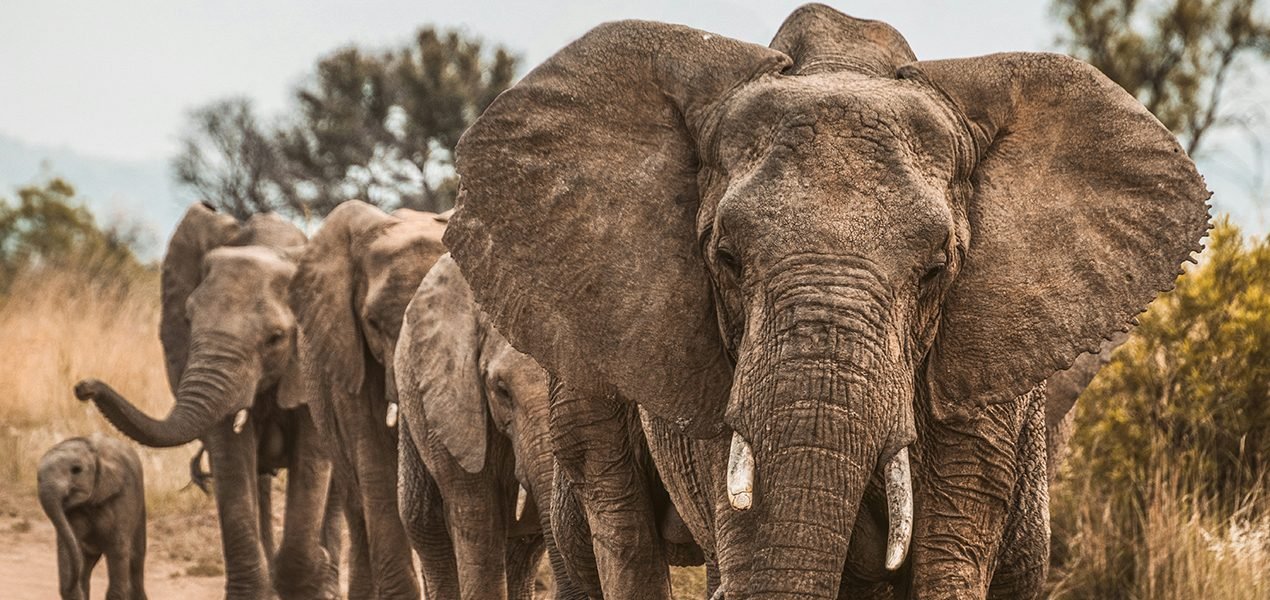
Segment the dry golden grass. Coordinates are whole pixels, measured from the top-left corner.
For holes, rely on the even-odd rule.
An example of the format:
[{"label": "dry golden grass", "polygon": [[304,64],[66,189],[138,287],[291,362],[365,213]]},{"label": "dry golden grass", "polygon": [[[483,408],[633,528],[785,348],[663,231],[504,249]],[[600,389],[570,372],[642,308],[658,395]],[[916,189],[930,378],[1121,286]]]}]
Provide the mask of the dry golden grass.
[{"label": "dry golden grass", "polygon": [[[164,416],[173,403],[164,371],[162,350],[157,337],[159,298],[157,274],[147,273],[98,284],[87,272],[38,270],[20,276],[0,299],[0,425],[0,495],[16,510],[28,507],[39,516],[35,499],[35,469],[41,455],[54,444],[66,438],[100,432],[125,440],[91,404],[80,403],[72,396],[72,387],[79,378],[94,377],[109,382],[151,415]],[[146,480],[147,503],[152,519],[173,515],[211,515],[211,539],[205,539],[207,522],[193,528],[188,545],[175,535],[168,540],[177,547],[189,546],[191,558],[220,560],[216,533],[213,502],[196,489],[188,488],[188,462],[197,445],[165,450],[151,449],[135,445],[142,459]]]},{"label": "dry golden grass", "polygon": [[1183,482],[1160,475],[1142,490],[1145,509],[1130,511],[1132,519],[1118,521],[1110,505],[1083,500],[1094,495],[1057,487],[1054,520],[1060,548],[1059,567],[1052,575],[1051,597],[1060,599],[1117,598],[1164,600],[1270,598],[1270,506],[1264,491],[1244,498],[1234,507],[1217,507],[1201,484]]},{"label": "dry golden grass", "polygon": [[[75,380],[90,376],[106,380],[152,415],[163,416],[172,404],[157,335],[159,296],[157,276],[148,274],[103,285],[79,272],[57,271],[28,274],[15,281],[7,296],[0,296],[0,426],[0,511],[25,519],[43,519],[34,500],[36,462],[47,448],[64,438],[100,431],[122,438],[93,407],[76,401],[70,392]],[[1055,534],[1063,555],[1052,579],[1052,598],[1216,599],[1270,598],[1270,497],[1266,494],[1252,495],[1239,506],[1222,510],[1202,500],[1201,490],[1157,477],[1144,497],[1151,499],[1131,523],[1115,522],[1106,505],[1085,501],[1090,491],[1055,488]],[[137,446],[146,470],[152,546],[164,557],[189,565],[189,572],[216,573],[220,570],[219,541],[213,501],[186,484],[193,445],[181,449],[157,450]],[[676,598],[699,598],[704,592],[704,568],[677,568],[671,572]],[[1141,531],[1140,542],[1124,537],[1125,531]]]}]

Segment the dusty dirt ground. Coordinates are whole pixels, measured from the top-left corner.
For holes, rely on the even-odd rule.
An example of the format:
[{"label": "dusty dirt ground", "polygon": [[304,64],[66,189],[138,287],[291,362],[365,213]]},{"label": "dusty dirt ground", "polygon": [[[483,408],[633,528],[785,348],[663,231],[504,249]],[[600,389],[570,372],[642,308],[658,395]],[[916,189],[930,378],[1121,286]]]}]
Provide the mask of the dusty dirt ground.
[{"label": "dusty dirt ground", "polygon": [[[0,522],[0,591],[5,598],[12,600],[43,600],[58,597],[55,533],[50,524],[21,517],[4,516]],[[181,598],[185,600],[213,600],[223,597],[223,581],[221,576],[192,576],[187,574],[188,565],[159,556],[154,556],[147,559],[146,587],[148,595],[153,598]],[[103,560],[93,572],[92,598],[105,598],[107,583],[106,568]]]},{"label": "dusty dirt ground", "polygon": [[[220,539],[215,515],[210,505],[184,513],[149,518],[146,569],[146,590],[149,597],[156,600],[175,598],[182,600],[219,600],[223,598],[223,572],[220,554]],[[0,600],[45,600],[58,598],[55,531],[32,497],[8,489],[0,481]],[[672,568],[676,599],[701,598],[704,582],[703,568]],[[94,571],[91,589],[92,600],[104,599],[108,580],[104,558]],[[544,560],[540,570],[536,598],[551,598],[550,570]],[[275,525],[281,522],[280,511],[275,502]],[[340,574],[348,574],[346,566]]]}]

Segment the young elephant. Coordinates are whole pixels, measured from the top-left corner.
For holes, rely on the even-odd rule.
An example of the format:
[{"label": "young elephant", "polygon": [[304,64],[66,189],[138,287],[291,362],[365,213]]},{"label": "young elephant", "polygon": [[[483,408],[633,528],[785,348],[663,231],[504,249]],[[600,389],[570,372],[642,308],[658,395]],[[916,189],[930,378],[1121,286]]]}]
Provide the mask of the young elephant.
[{"label": "young elephant", "polygon": [[[553,462],[547,428],[548,383],[545,372],[530,358],[514,350],[480,312],[461,273],[449,255],[443,255],[423,280],[406,311],[394,360],[401,407],[399,442],[399,506],[402,520],[423,563],[426,598],[477,599],[532,598],[535,571],[543,552],[542,532],[550,532],[549,513],[536,508],[550,506]],[[557,571],[557,597],[576,595],[564,574]]]},{"label": "young elephant", "polygon": [[114,600],[144,600],[144,564],[146,549],[146,519],[143,470],[137,452],[121,441],[98,434],[88,437],[77,437],[60,442],[43,455],[38,468],[38,492],[41,505],[57,531],[59,579],[61,597],[65,600],[88,600],[92,571],[102,555],[106,556],[109,575],[107,598]]},{"label": "young elephant", "polygon": [[402,209],[391,215],[368,203],[349,200],[330,213],[301,258],[289,292],[299,329],[300,359],[316,381],[308,408],[333,460],[336,490],[344,496],[350,541],[350,597],[419,598],[419,591],[408,540],[397,513],[396,393],[392,370],[393,354],[405,309],[424,275],[444,250],[440,240],[445,227],[445,216]]}]

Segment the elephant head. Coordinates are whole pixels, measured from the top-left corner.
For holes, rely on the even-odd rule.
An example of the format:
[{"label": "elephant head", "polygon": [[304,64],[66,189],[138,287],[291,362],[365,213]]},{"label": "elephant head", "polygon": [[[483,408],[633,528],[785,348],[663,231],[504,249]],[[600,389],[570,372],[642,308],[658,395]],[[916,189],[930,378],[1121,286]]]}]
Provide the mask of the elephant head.
[{"label": "elephant head", "polygon": [[725,483],[708,491],[723,517],[715,522],[724,576],[747,576],[745,589],[827,596],[836,593],[862,494],[873,475],[885,476],[892,507],[888,566],[902,563],[912,514],[906,449],[915,439],[914,406],[945,421],[1017,398],[1118,330],[1172,282],[1206,230],[1208,190],[1171,133],[1129,95],[1087,64],[1058,54],[1018,53],[917,62],[905,39],[891,27],[811,4],[792,14],[767,48],[680,26],[630,21],[601,25],[557,53],[496,99],[458,144],[459,207],[444,238],[483,308],[513,344],[571,385],[598,395],[616,393],[696,437],[728,436],[732,450]]},{"label": "elephant head", "polygon": [[[449,255],[443,255],[425,277],[406,311],[396,355],[397,382],[403,398],[403,415],[412,425],[411,434],[435,436],[465,472],[477,473],[486,468],[489,431],[500,433],[510,441],[515,460],[515,476],[524,491],[517,498],[516,521],[530,520],[534,513],[527,506],[550,506],[553,463],[548,432],[548,385],[546,373],[532,358],[513,349],[480,310],[463,275]],[[537,529],[537,523],[530,522],[530,529]]]},{"label": "elephant head", "polygon": [[[359,201],[344,202],[328,215],[320,231],[313,237],[290,291],[302,332],[305,361],[312,365],[314,373],[330,391],[352,395],[360,394],[369,369],[382,369],[384,389],[390,402],[395,404],[392,363],[404,312],[419,282],[444,249],[440,240],[445,228],[446,216],[401,209],[390,215],[372,205]],[[381,423],[388,407],[379,406]]]},{"label": "elephant head", "polygon": [[[120,442],[95,433],[91,438],[77,437],[60,442],[44,454],[40,460],[37,471],[39,500],[42,508],[53,524],[59,539],[59,568],[63,597],[75,597],[85,567],[79,541],[72,528],[66,513],[72,509],[99,505],[123,493],[128,485],[140,490],[142,482],[135,480],[141,473],[134,451]],[[109,536],[113,532],[101,532]]]},{"label": "elephant head", "polygon": [[171,238],[162,266],[162,310],[160,330],[170,385],[175,395],[175,404],[167,417],[159,421],[144,414],[106,384],[96,380],[83,380],[74,387],[77,398],[94,401],[107,419],[124,434],[147,446],[164,447],[182,445],[202,436],[214,425],[234,414],[234,431],[242,429],[259,393],[274,393],[282,398],[303,396],[306,390],[295,355],[295,320],[287,302],[287,287],[296,269],[290,253],[306,241],[300,230],[274,214],[259,214],[242,223],[199,202],[189,208]]}]

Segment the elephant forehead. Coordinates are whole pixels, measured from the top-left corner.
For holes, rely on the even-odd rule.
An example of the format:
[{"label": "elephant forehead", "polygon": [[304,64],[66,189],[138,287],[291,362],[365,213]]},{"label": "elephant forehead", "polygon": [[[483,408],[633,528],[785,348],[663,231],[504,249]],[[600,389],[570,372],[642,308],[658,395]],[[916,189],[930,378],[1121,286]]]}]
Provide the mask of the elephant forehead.
[{"label": "elephant forehead", "polygon": [[947,239],[955,213],[949,191],[969,143],[951,112],[926,90],[906,82],[847,74],[784,78],[733,103],[729,113],[739,121],[757,121],[761,126],[746,129],[729,124],[723,131],[720,158],[729,183],[718,203],[717,217],[723,229],[739,234],[755,247],[768,246],[774,255],[799,250],[891,256],[923,253]]},{"label": "elephant forehead", "polygon": [[868,76],[848,72],[765,79],[735,95],[726,105],[720,128],[718,155],[723,167],[730,170],[749,167],[775,156],[792,162],[785,167],[820,177],[824,168],[863,174],[861,170],[892,171],[902,168],[914,169],[931,176],[951,177],[959,161],[971,158],[961,153],[968,133],[945,101],[923,85],[910,81]]},{"label": "elephant forehead", "polygon": [[204,266],[208,274],[219,272],[234,272],[246,277],[254,276],[265,280],[281,277],[288,279],[295,274],[295,265],[273,249],[260,246],[224,246],[209,252],[204,260]]}]

